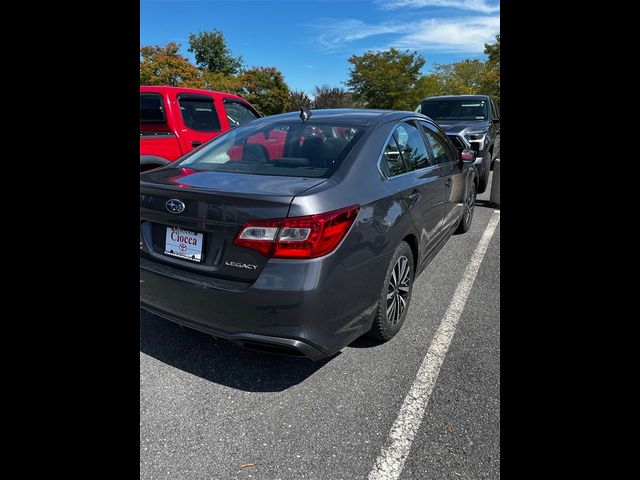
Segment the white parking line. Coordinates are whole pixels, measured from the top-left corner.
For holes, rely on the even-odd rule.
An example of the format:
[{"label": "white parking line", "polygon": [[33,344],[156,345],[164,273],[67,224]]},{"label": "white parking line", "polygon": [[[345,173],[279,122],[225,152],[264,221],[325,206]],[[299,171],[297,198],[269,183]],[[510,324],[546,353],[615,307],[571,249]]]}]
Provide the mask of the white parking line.
[{"label": "white parking line", "polygon": [[369,480],[395,480],[399,478],[410,450],[412,442],[420,426],[427,405],[441,367],[474,282],[481,263],[500,218],[500,211],[494,211],[484,232],[459,283],[449,306],[422,363],[411,388],[390,431],[388,440],[377,459],[373,468],[368,477]]}]

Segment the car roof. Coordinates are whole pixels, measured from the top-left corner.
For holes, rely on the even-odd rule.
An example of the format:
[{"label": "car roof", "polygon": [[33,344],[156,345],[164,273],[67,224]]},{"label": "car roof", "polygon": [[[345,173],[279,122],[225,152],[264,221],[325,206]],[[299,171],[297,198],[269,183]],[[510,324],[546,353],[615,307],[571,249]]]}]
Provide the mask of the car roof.
[{"label": "car roof", "polygon": [[[313,110],[309,110],[311,116],[307,121],[309,125],[330,122],[342,122],[355,125],[369,126],[373,126],[407,117],[407,116],[428,118],[423,115],[408,111],[385,110],[371,109],[323,109]],[[259,119],[254,121],[264,123],[286,121],[300,121],[300,111],[286,113],[275,115]]]},{"label": "car roof", "polygon": [[453,100],[462,98],[472,100],[486,100],[491,98],[487,95],[473,95],[467,94],[469,95],[452,95],[438,96],[428,97],[421,101],[423,102],[429,100]]},{"label": "car roof", "polygon": [[161,94],[170,93],[202,94],[217,96],[222,96],[241,100],[248,103],[247,100],[240,96],[228,93],[201,89],[183,87],[165,86],[140,86],[140,93],[157,93]]}]

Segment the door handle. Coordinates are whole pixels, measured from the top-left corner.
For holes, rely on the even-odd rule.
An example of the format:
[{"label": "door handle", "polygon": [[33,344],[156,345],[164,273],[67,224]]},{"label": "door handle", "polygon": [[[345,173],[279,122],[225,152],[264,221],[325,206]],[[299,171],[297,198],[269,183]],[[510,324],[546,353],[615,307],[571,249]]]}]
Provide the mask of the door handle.
[{"label": "door handle", "polygon": [[445,183],[446,188],[447,187],[451,187],[452,182],[451,178],[448,178]]},{"label": "door handle", "polygon": [[200,141],[192,141],[192,147],[194,147],[194,148],[199,146],[203,143]]},{"label": "door handle", "polygon": [[421,197],[421,193],[419,191],[415,190],[408,196],[410,204],[414,204],[418,202],[419,201]]}]

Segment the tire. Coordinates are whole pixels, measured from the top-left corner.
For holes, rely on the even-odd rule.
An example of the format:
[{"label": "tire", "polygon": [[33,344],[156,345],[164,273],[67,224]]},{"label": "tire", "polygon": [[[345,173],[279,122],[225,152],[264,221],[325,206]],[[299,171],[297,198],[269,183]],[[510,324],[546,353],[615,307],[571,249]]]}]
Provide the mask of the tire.
[{"label": "tire", "polygon": [[481,194],[485,192],[488,183],[490,171],[489,170],[489,164],[485,163],[484,167],[479,179],[478,186],[477,194]]},{"label": "tire", "polygon": [[[382,288],[375,318],[371,329],[368,333],[369,336],[385,342],[393,338],[400,330],[405,320],[410,302],[414,277],[414,267],[412,250],[406,242],[402,241],[394,253],[387,271]],[[401,310],[397,310],[397,305],[402,305]],[[398,285],[397,279],[402,276]],[[391,299],[387,297],[393,295]]]},{"label": "tire", "polygon": [[454,234],[461,234],[467,232],[470,228],[472,223],[475,204],[476,198],[476,187],[474,182],[470,186],[470,191],[463,205],[463,213],[459,224]]}]

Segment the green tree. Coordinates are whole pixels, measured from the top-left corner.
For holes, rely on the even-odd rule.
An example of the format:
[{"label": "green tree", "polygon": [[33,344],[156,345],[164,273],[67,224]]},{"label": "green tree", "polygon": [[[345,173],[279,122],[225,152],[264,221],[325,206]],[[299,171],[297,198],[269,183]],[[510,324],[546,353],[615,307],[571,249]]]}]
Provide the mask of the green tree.
[{"label": "green tree", "polygon": [[496,44],[485,44],[485,48],[484,53],[488,55],[488,62],[496,64],[499,66],[500,62],[500,33],[496,37]]},{"label": "green tree", "polygon": [[353,108],[357,107],[357,104],[352,93],[339,87],[331,87],[326,84],[314,87],[313,95],[314,97],[313,104],[313,108],[318,109],[343,108]]},{"label": "green tree", "polygon": [[478,59],[471,60],[467,59],[460,62],[444,65],[435,65],[434,70],[443,83],[444,91],[449,95],[478,94],[484,93],[482,90],[485,71],[485,64]]},{"label": "green tree", "polygon": [[434,68],[435,73],[440,79],[443,85],[442,94],[451,95],[476,94],[484,94],[489,95],[499,102],[500,88],[500,78],[499,69],[495,68],[494,64],[475,59],[473,60],[467,59],[460,62],[444,65],[435,65]]},{"label": "green tree", "polygon": [[486,87],[495,100],[499,108],[500,100],[500,36],[499,33],[496,37],[496,44],[485,44],[485,48],[484,53],[488,55],[488,60],[486,63]]},{"label": "green tree", "polygon": [[238,95],[242,95],[243,91],[243,81],[241,77],[216,72],[202,71],[202,77],[205,89],[210,90],[234,94]]},{"label": "green tree", "polygon": [[417,97],[419,102],[428,97],[443,95],[445,92],[445,87],[440,76],[434,73],[420,77],[417,83],[416,88]]},{"label": "green tree", "polygon": [[312,104],[311,100],[305,92],[301,90],[292,90],[289,95],[289,102],[288,111],[297,111],[301,108],[310,109]]},{"label": "green tree", "polygon": [[375,52],[367,52],[360,56],[353,55],[348,60],[353,66],[350,71],[350,78],[347,84],[354,93],[356,100],[362,101],[367,108],[374,108],[408,110],[414,110],[419,101],[416,89],[421,69],[425,63],[424,58],[416,52],[400,51],[392,47],[389,51]]},{"label": "green tree", "polygon": [[201,74],[199,70],[189,62],[186,58],[179,54],[180,45],[170,41],[166,46],[153,45],[151,46],[142,46],[140,49],[140,81],[141,85],[154,85],[183,86],[195,88],[204,88]]},{"label": "green tree", "polygon": [[243,65],[242,57],[233,57],[229,48],[228,48],[222,32],[216,30],[209,32],[203,32],[189,35],[189,52],[194,53],[196,64],[202,70],[230,75],[235,75],[241,72]]},{"label": "green tree", "polygon": [[273,115],[287,111],[289,100],[289,88],[284,79],[282,73],[273,67],[255,67],[245,72],[241,77],[243,84],[242,94],[252,104],[265,115]]}]

